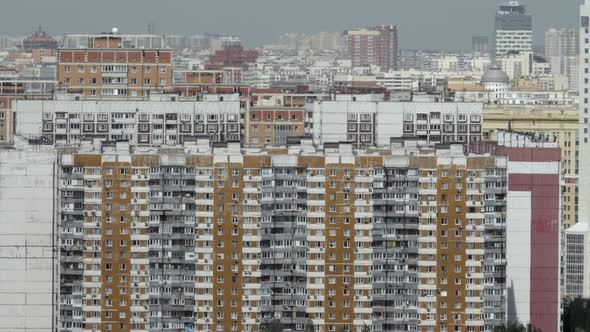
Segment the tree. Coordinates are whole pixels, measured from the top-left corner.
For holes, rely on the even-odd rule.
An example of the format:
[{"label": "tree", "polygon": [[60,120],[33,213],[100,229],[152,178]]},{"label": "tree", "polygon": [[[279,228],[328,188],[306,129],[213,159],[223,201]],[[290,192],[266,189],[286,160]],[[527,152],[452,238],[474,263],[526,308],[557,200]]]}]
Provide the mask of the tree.
[{"label": "tree", "polygon": [[260,328],[260,332],[282,332],[283,328],[281,323],[278,319],[274,319],[269,322],[267,321],[261,324]]},{"label": "tree", "polygon": [[370,326],[366,325],[368,324],[363,324],[362,330],[360,331],[365,332],[371,332],[371,330]]},{"label": "tree", "polygon": [[308,332],[315,332],[315,327],[312,320],[310,319],[308,319],[306,325],[305,331]]},{"label": "tree", "polygon": [[506,324],[494,327],[494,332],[541,332],[541,330],[530,323],[525,326],[521,322],[517,321],[511,321]]},{"label": "tree", "polygon": [[562,316],[563,326],[563,332],[590,332],[590,302],[588,299],[576,298],[565,301],[564,308]]}]

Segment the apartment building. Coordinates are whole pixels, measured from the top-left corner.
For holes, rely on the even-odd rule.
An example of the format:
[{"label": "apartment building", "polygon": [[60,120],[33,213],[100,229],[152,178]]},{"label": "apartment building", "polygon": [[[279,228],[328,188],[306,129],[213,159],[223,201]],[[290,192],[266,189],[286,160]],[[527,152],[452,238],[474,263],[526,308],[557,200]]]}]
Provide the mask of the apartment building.
[{"label": "apartment building", "polygon": [[145,96],[152,92],[171,91],[172,81],[172,66],[171,61],[172,49],[148,49],[126,48],[120,36],[114,35],[100,35],[93,38],[89,48],[62,48],[58,50],[58,68],[57,72],[58,88],[70,92],[79,93],[89,96],[114,96],[137,97]]},{"label": "apartment building", "polygon": [[590,200],[590,168],[586,165],[590,159],[590,153],[588,111],[590,103],[588,90],[590,86],[588,73],[589,69],[590,57],[587,51],[589,47],[588,42],[590,35],[590,2],[584,1],[580,7],[579,45],[580,49],[579,74],[579,93],[580,97],[579,112],[579,207],[578,211],[579,223],[565,231],[565,288],[566,294],[572,297],[581,296],[590,297],[590,278],[588,272],[588,262],[590,262],[590,256],[588,252],[590,235],[590,208],[588,204]]},{"label": "apartment building", "polygon": [[483,136],[484,140],[496,141],[498,132],[510,130],[529,133],[557,142],[561,150],[561,167],[564,175],[561,180],[562,192],[562,227],[566,229],[578,223],[578,158],[577,151],[579,124],[578,109],[566,106],[561,107],[541,106],[485,106],[483,114]]},{"label": "apartment building", "polygon": [[337,95],[335,101],[318,101],[311,104],[313,115],[313,136],[315,145],[327,142],[347,141],[359,146],[368,146],[372,145],[383,146],[389,145],[390,137],[399,137],[404,136],[415,137],[419,145],[430,145],[438,143],[464,143],[469,144],[480,141],[482,136],[482,104],[474,103],[399,102],[386,102],[379,100],[377,96],[367,95],[363,96]]},{"label": "apartment building", "polygon": [[307,119],[307,113],[305,108],[275,107],[275,108],[257,107],[248,109],[246,124],[244,142],[250,146],[281,145],[286,145],[288,137],[304,137],[309,131],[306,125],[309,121]]},{"label": "apartment building", "polygon": [[15,133],[28,139],[37,139],[45,144],[66,145],[78,144],[86,139],[115,140],[128,140],[132,145],[147,146],[172,145],[180,144],[189,137],[206,136],[213,142],[241,141],[240,120],[240,100],[238,94],[206,94],[201,101],[194,97],[182,98],[171,95],[156,95],[137,101],[125,101],[114,99],[109,100],[104,98],[95,100],[83,96],[67,95],[56,95],[55,100],[19,100],[14,102],[13,110],[17,115],[18,122]]},{"label": "apartment building", "polygon": [[[236,143],[213,147],[206,141],[185,141],[183,147],[131,148],[127,142],[103,142],[101,146],[84,143],[77,149],[62,149],[59,157],[60,211],[60,330],[86,330],[255,331],[263,324],[278,319],[285,331],[305,331],[311,321],[316,331],[358,331],[366,324],[376,331],[490,331],[505,320],[511,303],[507,294],[507,278],[520,279],[517,274],[507,275],[506,267],[518,250],[541,248],[522,243],[505,246],[510,235],[506,220],[532,212],[530,204],[510,208],[506,179],[522,171],[521,156],[545,151],[544,147],[506,138],[502,146],[480,144],[483,152],[468,155],[460,145],[420,148],[409,142],[394,141],[389,149],[358,150],[348,143],[314,146],[309,139],[284,148],[244,149]],[[560,260],[551,261],[558,246],[552,243],[539,254],[549,254],[545,272],[558,273]],[[549,328],[538,320],[539,308],[533,305],[529,316],[536,326]],[[541,315],[554,315],[546,299],[531,297],[545,308]],[[543,201],[552,213],[559,210],[551,201],[535,200],[535,204]],[[526,290],[515,298],[516,304],[530,297]],[[543,287],[532,280],[531,295]],[[528,229],[534,241],[539,231],[536,226]],[[544,189],[559,196],[559,186]],[[530,270],[537,274],[539,266],[536,259]],[[520,229],[513,236],[524,237]]]},{"label": "apartment building", "polygon": [[0,144],[6,144],[12,142],[13,127],[14,123],[13,118],[13,113],[11,110],[11,99],[7,97],[0,97]]},{"label": "apartment building", "polygon": [[528,322],[543,331],[557,331],[561,325],[561,262],[562,250],[561,241],[562,235],[561,218],[561,189],[560,180],[562,172],[560,164],[560,150],[556,142],[536,140],[530,136],[511,132],[503,132],[498,137],[498,142],[490,145],[471,146],[472,152],[481,153],[491,148],[495,153],[507,156],[506,199],[506,244],[507,262],[506,271],[507,283],[506,290],[508,298],[507,305],[507,321]]},{"label": "apartment building", "polygon": [[373,28],[347,31],[346,35],[347,43],[347,51],[353,67],[357,67],[374,65],[379,67],[381,71],[385,72],[397,69],[397,60],[398,42],[397,27],[393,25],[380,25]]}]

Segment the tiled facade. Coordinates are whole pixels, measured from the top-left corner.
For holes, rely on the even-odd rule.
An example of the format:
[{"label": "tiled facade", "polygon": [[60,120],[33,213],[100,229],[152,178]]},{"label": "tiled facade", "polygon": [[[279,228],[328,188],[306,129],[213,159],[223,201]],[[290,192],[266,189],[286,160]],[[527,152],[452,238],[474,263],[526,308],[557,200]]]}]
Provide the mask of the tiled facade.
[{"label": "tiled facade", "polygon": [[64,331],[255,331],[263,324],[278,318],[285,331],[305,331],[311,321],[316,331],[359,331],[366,324],[376,331],[490,331],[505,318],[505,255],[504,257],[506,157],[490,155],[466,155],[458,145],[434,150],[399,146],[374,152],[354,150],[350,144],[327,144],[321,150],[304,141],[287,149],[241,149],[238,143],[212,149],[208,144],[185,143],[184,148],[130,148],[127,143],[103,143],[101,149],[84,144],[79,150],[63,149],[60,158],[60,329]]},{"label": "tiled facade", "polygon": [[302,108],[282,108],[278,107],[274,108],[265,108],[250,108],[246,114],[245,135],[245,144],[252,146],[271,146],[286,145],[288,137],[301,137],[309,134],[312,129],[308,127],[309,121],[306,110]]},{"label": "tiled facade", "polygon": [[57,80],[60,89],[89,96],[111,96],[140,97],[145,96],[152,92],[172,91],[172,79],[171,50],[159,49],[95,48],[88,49],[58,49],[58,61]]}]

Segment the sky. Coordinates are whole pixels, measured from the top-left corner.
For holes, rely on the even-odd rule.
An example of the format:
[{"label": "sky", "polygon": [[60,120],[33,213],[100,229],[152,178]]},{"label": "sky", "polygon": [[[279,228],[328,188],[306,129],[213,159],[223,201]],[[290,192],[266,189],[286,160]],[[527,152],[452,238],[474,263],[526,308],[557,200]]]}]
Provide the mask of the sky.
[{"label": "sky", "polygon": [[[9,35],[29,34],[40,25],[51,34],[78,33],[92,33],[108,31],[115,25],[121,33],[147,32],[148,22],[154,21],[156,33],[190,34],[195,33],[216,33],[237,35],[250,47],[276,42],[280,34],[286,32],[300,32],[341,31],[379,24],[394,24],[398,26],[399,47],[403,49],[470,49],[472,35],[491,35],[496,5],[503,1],[493,0],[207,0],[1,0],[0,5],[0,34]],[[543,33],[547,28],[577,26],[580,0],[524,0],[529,12],[533,14],[535,44],[543,44]]]}]

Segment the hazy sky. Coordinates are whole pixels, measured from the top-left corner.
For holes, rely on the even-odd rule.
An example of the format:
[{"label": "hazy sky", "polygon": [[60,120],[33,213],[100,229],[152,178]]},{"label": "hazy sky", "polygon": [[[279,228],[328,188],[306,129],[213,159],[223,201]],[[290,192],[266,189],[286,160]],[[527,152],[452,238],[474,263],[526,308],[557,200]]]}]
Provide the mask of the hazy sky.
[{"label": "hazy sky", "polygon": [[[496,5],[503,1],[491,0],[206,0],[4,0],[0,0],[0,34],[17,34],[28,33],[40,24],[53,34],[110,31],[111,27],[117,26],[121,32],[145,32],[149,21],[154,20],[156,32],[165,33],[182,33],[205,32],[239,35],[250,46],[277,41],[279,33],[288,32],[341,31],[346,29],[379,24],[397,24],[399,29],[399,43],[401,48],[428,48],[439,49],[470,48],[472,34],[490,34],[493,29],[493,18]],[[543,44],[543,30],[550,27],[576,26],[580,0],[523,0],[533,17],[536,44]]]}]

